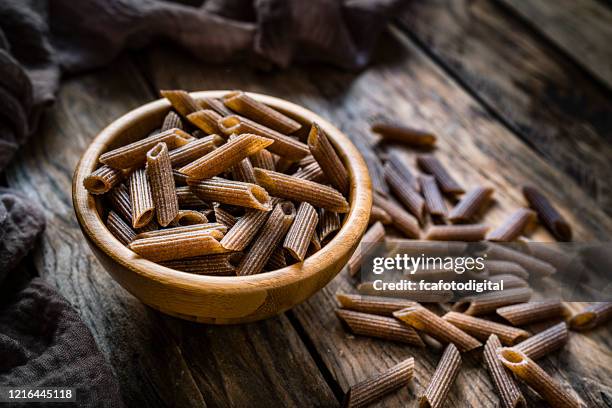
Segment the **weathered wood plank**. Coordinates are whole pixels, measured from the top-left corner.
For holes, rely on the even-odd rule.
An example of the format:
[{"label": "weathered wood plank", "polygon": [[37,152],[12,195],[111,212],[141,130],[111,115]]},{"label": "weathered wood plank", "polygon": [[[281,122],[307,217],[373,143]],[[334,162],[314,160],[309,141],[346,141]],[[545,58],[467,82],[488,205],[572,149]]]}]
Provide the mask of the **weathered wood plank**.
[{"label": "weathered wood plank", "polygon": [[[403,120],[416,127],[428,128],[440,135],[439,147],[436,153],[467,187],[486,182],[495,186],[497,203],[487,214],[486,222],[497,223],[523,202],[518,186],[529,182],[540,186],[555,200],[561,211],[573,222],[577,238],[583,240],[606,239],[612,230],[611,221],[585,193],[565,176],[553,168],[496,121],[460,87],[450,80],[406,38],[402,37],[403,46],[387,37],[377,65],[358,75],[320,67],[294,68],[278,73],[268,74],[256,73],[238,66],[223,67],[204,66],[177,52],[160,49],[151,54],[148,63],[151,81],[159,88],[185,88],[189,90],[222,89],[241,89],[275,95],[301,104],[328,118],[355,139],[374,141],[368,131],[370,122],[383,118]],[[426,387],[441,353],[346,335],[334,314],[336,289],[351,290],[353,285],[343,273],[318,294],[292,311],[340,388],[346,391],[350,385],[409,356],[416,356],[416,376],[414,389],[400,391],[384,400],[383,406],[414,404],[416,396]],[[572,336],[571,354],[555,355],[544,366],[559,379],[567,378],[566,368],[572,371],[571,384],[597,402],[609,397],[609,391],[601,379],[612,374],[607,365],[612,364],[612,357],[603,346],[594,353],[602,359],[594,366],[583,365],[578,357],[592,337]],[[452,391],[449,406],[491,407],[497,402],[488,374],[481,367],[478,357],[466,357],[464,369]],[[534,236],[545,240],[551,237],[541,229]],[[604,335],[609,335],[609,329],[604,329]],[[171,66],[164,61],[174,61]]]},{"label": "weathered wood plank", "polygon": [[590,76],[567,61],[564,55],[552,49],[547,43],[532,35],[522,22],[488,0],[446,2],[441,0],[424,2],[410,2],[400,17],[401,28],[409,31],[440,60],[442,64],[456,76],[491,109],[506,120],[513,130],[557,168],[566,172],[610,215],[612,211],[612,181],[608,176],[612,170],[612,100]]},{"label": "weathered wood plank", "polygon": [[98,263],[86,244],[76,223],[71,201],[71,184],[73,170],[83,150],[94,136],[107,124],[130,109],[150,100],[152,96],[141,75],[128,60],[123,59],[102,72],[68,80],[63,86],[56,105],[49,114],[41,134],[23,151],[7,173],[9,184],[43,205],[48,219],[48,225],[34,258],[37,267],[79,311],[118,376],[126,404],[133,406],[236,406],[261,404],[265,406],[296,405],[299,401],[311,406],[335,406],[337,402],[289,320],[283,316],[261,323],[237,327],[217,327],[190,323],[164,316],[146,307],[116,284]]},{"label": "weathered wood plank", "polygon": [[537,0],[530,1],[514,0],[497,0],[513,9],[537,29],[545,34],[547,38],[573,57],[575,61],[598,78],[612,90],[612,51],[609,42],[612,37],[612,10],[601,2],[596,0],[559,0],[555,1]]}]

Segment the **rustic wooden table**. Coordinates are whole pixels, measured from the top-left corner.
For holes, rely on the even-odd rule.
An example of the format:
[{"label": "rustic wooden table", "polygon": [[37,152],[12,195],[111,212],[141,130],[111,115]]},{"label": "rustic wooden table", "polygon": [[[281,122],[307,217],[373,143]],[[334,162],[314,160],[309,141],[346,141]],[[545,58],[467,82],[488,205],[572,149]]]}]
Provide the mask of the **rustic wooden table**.
[{"label": "rustic wooden table", "polygon": [[[612,139],[612,7],[604,0],[561,1],[477,0],[414,2],[394,23],[371,67],[362,73],[349,73],[326,67],[305,66],[274,73],[258,73],[240,65],[210,67],[169,46],[123,56],[108,68],[66,80],[34,143],[25,148],[7,173],[8,183],[44,205],[49,225],[33,257],[37,270],[71,301],[91,330],[118,377],[126,403],[131,406],[337,406],[348,386],[413,355],[416,359],[415,385],[384,398],[380,406],[413,405],[434,371],[441,353],[348,335],[334,316],[336,290],[355,290],[344,272],[308,302],[276,318],[248,325],[218,327],[179,321],[147,308],[110,279],[89,250],[76,223],[70,198],[72,173],[85,146],[106,124],[129,110],[158,97],[156,89],[242,89],[275,95],[301,104],[326,117],[346,132],[366,154],[375,137],[368,132],[370,122],[380,119],[398,119],[417,128],[429,128],[440,136],[437,154],[468,186],[486,182],[496,187],[496,203],[485,219],[494,224],[523,202],[518,186],[528,182],[542,187],[574,225],[576,240],[610,240],[612,229]],[[564,350],[542,360],[543,367],[566,386],[574,389],[589,406],[612,406],[612,330],[604,327],[587,334],[573,334]],[[493,407],[498,403],[491,380],[477,356],[464,357],[463,366],[446,407]],[[527,398],[536,406],[542,406],[533,392]],[[535,237],[548,239],[545,231],[537,231]]]}]

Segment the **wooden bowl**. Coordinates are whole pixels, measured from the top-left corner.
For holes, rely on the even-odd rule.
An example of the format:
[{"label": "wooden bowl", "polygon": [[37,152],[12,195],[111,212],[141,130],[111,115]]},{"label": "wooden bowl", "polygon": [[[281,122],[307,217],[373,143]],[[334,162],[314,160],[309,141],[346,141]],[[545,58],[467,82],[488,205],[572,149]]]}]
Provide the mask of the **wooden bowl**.
[{"label": "wooden bowl", "polygon": [[[259,94],[249,93],[252,97],[271,106],[305,124],[316,121],[326,132],[347,168],[351,179],[350,210],[341,229],[330,242],[303,262],[288,266],[282,269],[250,276],[212,276],[198,275],[177,271],[160,265],[139,256],[123,245],[108,231],[102,219],[100,200],[89,194],[83,186],[83,181],[96,167],[100,155],[105,151],[143,137],[159,126],[170,108],[169,102],[163,98],[129,112],[112,123],[97,136],[86,150],[76,168],[73,180],[73,203],[80,228],[97,258],[116,281],[144,303],[166,314],[193,321],[220,324],[242,323],[259,320],[281,313],[304,301],[327,284],[343,267],[356,248],[368,224],[372,197],[370,180],[365,162],[349,138],[328,122],[311,111],[284,100]],[[193,98],[220,97],[228,91],[206,91],[192,93]]]}]

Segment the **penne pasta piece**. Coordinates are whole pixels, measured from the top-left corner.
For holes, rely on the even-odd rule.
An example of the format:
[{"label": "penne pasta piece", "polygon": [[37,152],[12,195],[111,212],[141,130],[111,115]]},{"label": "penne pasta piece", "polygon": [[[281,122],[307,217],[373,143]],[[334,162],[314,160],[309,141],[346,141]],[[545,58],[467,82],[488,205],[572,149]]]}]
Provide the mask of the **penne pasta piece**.
[{"label": "penne pasta piece", "polygon": [[159,143],[147,153],[147,157],[146,172],[150,183],[157,222],[164,227],[171,223],[178,216],[178,200],[176,195],[175,186],[167,145],[164,143]]},{"label": "penne pasta piece", "polygon": [[306,180],[300,179],[284,174],[255,167],[254,172],[259,184],[273,196],[296,201],[303,201],[308,202],[314,206],[323,208],[340,213],[346,213],[349,209],[349,205],[345,198],[336,190],[330,187],[321,184]]},{"label": "penne pasta piece", "polygon": [[383,297],[362,295],[340,293],[336,293],[336,297],[342,308],[359,312],[378,315],[392,316],[393,312],[408,307],[416,305],[416,302],[403,299],[396,299]]},{"label": "penne pasta piece", "polygon": [[382,223],[384,225],[391,224],[392,222],[391,216],[383,209],[377,205],[373,205],[371,211],[369,221],[370,225],[378,221]]},{"label": "penne pasta piece", "polygon": [[105,153],[100,156],[99,161],[113,168],[120,169],[128,169],[140,166],[146,163],[146,153],[161,142],[165,142],[170,150],[184,145],[194,140],[193,137],[179,129],[170,129],[170,130],[152,135],[148,137],[120,147]]},{"label": "penne pasta piece", "polygon": [[177,215],[173,221],[172,220],[172,225],[181,226],[185,226],[203,224],[208,223],[207,217],[202,213],[198,211],[192,210],[179,210]]},{"label": "penne pasta piece", "polygon": [[179,171],[191,178],[198,179],[207,179],[218,175],[252,154],[266,147],[273,142],[269,139],[251,134],[243,134],[234,138],[230,138],[228,142],[213,150],[207,154],[180,168]]},{"label": "penne pasta piece", "polygon": [[192,192],[189,186],[182,186],[180,187],[176,187],[176,192],[179,205],[180,208],[195,209],[208,209],[211,207],[206,202],[202,200],[196,195]]},{"label": "penne pasta piece", "polygon": [[262,149],[249,157],[254,168],[255,167],[262,168],[268,170],[275,171],[274,156],[266,149]]},{"label": "penne pasta piece", "polygon": [[453,343],[462,352],[466,352],[477,348],[483,345],[479,341],[434,313],[420,305],[416,305],[397,311],[393,313],[394,317],[404,322],[418,330],[426,333],[437,340],[446,343]]},{"label": "penne pasta piece", "polygon": [[393,226],[402,232],[406,237],[411,238],[418,239],[420,235],[420,230],[418,222],[415,218],[401,207],[392,201],[381,196],[375,193],[374,196],[374,204],[385,211],[391,217]]},{"label": "penne pasta piece", "polygon": [[308,165],[308,166],[301,168],[293,174],[293,177],[299,178],[312,181],[319,183],[325,183],[327,180],[319,164],[315,162]]},{"label": "penne pasta piece", "polygon": [[573,263],[575,259],[575,255],[562,250],[563,247],[555,247],[552,243],[539,242],[535,242],[523,236],[517,239],[520,247],[520,251],[549,264],[557,270],[563,270]]},{"label": "penne pasta piece", "polygon": [[165,117],[160,130],[162,132],[172,129],[177,128],[183,130],[183,127],[182,122],[178,114],[173,111],[169,111],[167,115]]},{"label": "penne pasta piece", "polygon": [[450,241],[458,241],[475,242],[484,240],[486,233],[490,227],[480,224],[463,224],[461,225],[434,225],[430,227],[425,238],[427,240]]},{"label": "penne pasta piece", "polygon": [[206,255],[198,257],[161,262],[161,265],[169,268],[188,273],[191,273],[203,275],[226,276],[230,276],[235,275],[235,267],[231,262],[232,254],[215,254],[213,255]]},{"label": "penne pasta piece", "polygon": [[132,228],[115,212],[111,210],[108,214],[106,224],[107,227],[112,234],[116,238],[124,245],[128,246],[127,245],[135,238],[136,234]]},{"label": "penne pasta piece", "polygon": [[497,350],[503,346],[496,335],[492,334],[486,343],[484,349],[484,360],[498,392],[502,408],[526,408],[526,401],[516,382],[515,378],[508,372],[500,361],[497,356]]},{"label": "penne pasta piece", "polygon": [[227,94],[223,97],[223,103],[232,110],[256,122],[283,133],[289,134],[294,132],[301,128],[301,124],[278,111],[252,98],[242,91],[235,91]]},{"label": "penne pasta piece", "polygon": [[401,143],[411,147],[430,148],[434,147],[436,140],[436,136],[432,133],[407,127],[399,124],[381,123],[374,123],[371,128],[371,131],[379,134],[383,140]]},{"label": "penne pasta piece", "polygon": [[228,228],[232,228],[237,222],[237,218],[233,215],[224,209],[220,204],[216,203],[213,207],[216,222],[224,225]]},{"label": "penne pasta piece", "polygon": [[224,139],[217,135],[210,135],[193,141],[170,151],[169,154],[172,167],[179,167],[191,162],[209,153],[224,143]]},{"label": "penne pasta piece", "polygon": [[442,192],[452,195],[461,194],[465,192],[463,188],[459,184],[447,171],[439,160],[435,156],[427,154],[429,155],[421,155],[417,156],[417,163],[422,170],[435,178],[439,185]]},{"label": "penne pasta piece", "polygon": [[474,220],[476,216],[490,201],[493,194],[493,188],[487,187],[476,187],[465,194],[452,210],[449,212],[448,219],[453,222],[465,222]]},{"label": "penne pasta piece", "polygon": [[124,184],[120,184],[115,187],[109,192],[108,197],[110,204],[113,210],[123,218],[128,224],[132,224],[132,207],[130,197],[130,193],[128,187]]},{"label": "penne pasta piece", "polygon": [[[231,173],[234,180],[239,181],[256,184],[257,182],[254,173],[253,167],[249,158],[247,157],[236,164],[230,168]],[[229,140],[232,140],[238,136],[232,135]]]},{"label": "penne pasta piece", "polygon": [[103,194],[109,191],[123,179],[123,175],[122,171],[110,167],[106,165],[103,165],[97,169],[84,179],[83,185],[89,193],[96,195],[99,194]]},{"label": "penne pasta piece", "polygon": [[207,134],[220,134],[221,132],[219,128],[218,123],[223,117],[213,110],[207,109],[196,111],[187,115],[187,119],[194,125],[200,129]]},{"label": "penne pasta piece", "polygon": [[233,115],[222,118],[218,123],[219,128],[225,135],[236,134],[255,134],[270,139],[274,141],[267,150],[291,161],[297,161],[310,154],[310,152],[307,145],[293,138],[278,132],[263,125],[237,115]]},{"label": "penne pasta piece", "polygon": [[570,225],[564,217],[557,211],[546,197],[537,189],[531,186],[523,186],[523,194],[532,209],[536,211],[539,217],[542,222],[559,241],[571,241],[572,237],[572,230]]},{"label": "penne pasta piece", "polygon": [[325,133],[318,124],[313,123],[308,137],[308,146],[312,155],[319,165],[325,175],[325,178],[339,191],[344,195],[348,195],[350,186],[348,173],[345,167]]},{"label": "penne pasta piece", "polygon": [[414,189],[415,191],[420,192],[420,185],[417,179],[414,175],[413,172],[407,163],[407,159],[396,149],[389,149],[387,160],[387,165],[392,169],[394,173],[398,174],[405,183],[406,184]]},{"label": "penne pasta piece", "polygon": [[216,98],[212,98],[204,97],[205,98],[200,98],[195,102],[199,105],[200,109],[207,109],[212,110],[222,116],[227,116],[232,114],[233,112],[226,107],[220,99]]},{"label": "penne pasta piece", "polygon": [[512,289],[486,293],[462,298],[453,305],[452,310],[470,315],[482,315],[492,313],[501,307],[514,304],[527,302],[531,298],[532,290],[528,288],[514,288]]},{"label": "penne pasta piece", "polygon": [[489,233],[486,240],[498,242],[510,242],[516,240],[523,232],[527,227],[530,224],[535,220],[536,216],[534,211],[524,208],[520,208],[512,214],[497,228]]},{"label": "penne pasta piece", "polygon": [[184,117],[193,112],[200,110],[200,108],[196,101],[192,98],[190,94],[183,90],[161,90],[160,92],[161,96],[169,100],[173,108],[177,111]]},{"label": "penne pasta piece", "polygon": [[485,268],[488,272],[490,276],[503,275],[513,275],[525,280],[529,280],[529,273],[520,265],[514,262],[509,261],[497,260],[490,260],[488,258],[485,264]]},{"label": "penne pasta piece", "polygon": [[384,168],[385,176],[387,183],[391,190],[403,205],[416,217],[419,222],[423,222],[425,203],[424,199],[411,187],[387,164]]},{"label": "penne pasta piece", "polygon": [[488,244],[485,253],[489,260],[499,260],[513,262],[519,265],[529,272],[529,275],[533,277],[541,278],[549,276],[555,273],[556,269],[552,265],[537,258],[498,244]]},{"label": "penne pasta piece", "polygon": [[505,319],[515,326],[521,326],[541,321],[563,316],[565,309],[562,303],[557,300],[548,300],[542,301],[524,303],[498,308],[496,311],[497,314]]},{"label": "penne pasta piece", "polygon": [[578,330],[580,331],[592,329],[612,318],[612,302],[597,302],[588,306],[581,312],[571,317],[569,325],[572,330]]},{"label": "penne pasta piece", "polygon": [[295,208],[291,202],[286,201],[276,205],[260,231],[256,239],[241,261],[237,269],[237,275],[241,276],[257,274],[261,272],[268,261],[272,253],[277,247],[289,229],[295,217]]},{"label": "penne pasta piece", "polygon": [[455,380],[459,371],[461,364],[461,355],[455,346],[451,343],[446,348],[440,360],[432,378],[424,393],[419,399],[419,408],[439,408],[443,406],[451,387]]},{"label": "penne pasta piece", "polygon": [[503,286],[504,290],[507,289],[522,287],[529,287],[529,283],[526,281],[514,275],[509,274],[505,275],[506,274],[499,274],[501,275],[496,275],[489,277],[489,281],[493,283],[499,283],[503,282]]},{"label": "penne pasta piece", "polygon": [[419,178],[421,190],[425,200],[425,206],[429,214],[437,216],[447,216],[447,209],[446,204],[439,189],[434,177],[427,175],[421,175]]},{"label": "penne pasta piece", "polygon": [[273,251],[264,268],[264,270],[271,271],[281,269],[287,266],[287,263],[285,255],[285,251],[282,247],[278,247]]},{"label": "penne pasta piece", "polygon": [[187,179],[192,192],[205,201],[210,201],[256,209],[263,211],[267,211],[271,210],[270,197],[264,188],[254,184],[246,183],[223,179],[218,177],[214,177],[206,180],[199,180]]},{"label": "penne pasta piece", "polygon": [[247,247],[252,240],[269,217],[269,212],[253,210],[248,210],[230,229],[221,241],[221,244],[227,249],[235,251],[240,251]]},{"label": "penne pasta piece", "polygon": [[377,222],[370,227],[363,236],[357,248],[347,263],[347,268],[350,276],[355,276],[361,268],[362,264],[368,255],[370,255],[380,244],[384,242],[385,234],[385,230],[381,223]]},{"label": "penne pasta piece", "polygon": [[132,212],[131,219],[133,228],[141,228],[148,224],[153,218],[155,211],[151,189],[145,169],[136,169],[130,176],[128,180],[130,192],[130,199]]},{"label": "penne pasta piece", "polygon": [[337,316],[346,324],[352,333],[359,335],[404,343],[420,347],[425,347],[425,344],[417,332],[411,327],[393,318],[358,312],[350,310],[338,309],[336,312]]},{"label": "penne pasta piece", "polygon": [[340,230],[341,226],[341,222],[338,213],[329,210],[321,209],[319,212],[318,235],[321,241],[327,241],[329,236],[336,231]]},{"label": "penne pasta piece", "polygon": [[505,347],[497,350],[497,355],[503,365],[507,368],[517,377],[534,390],[553,407],[558,408],[580,408],[581,404],[575,397],[567,392],[549,375],[536,363],[521,351],[514,348],[509,348]]},{"label": "penne pasta piece", "polygon": [[536,360],[553,351],[558,349],[567,343],[568,339],[568,332],[566,322],[561,322],[523,341],[515,346],[514,348],[523,352],[531,359]]},{"label": "penne pasta piece", "polygon": [[309,246],[315,233],[317,224],[319,220],[317,213],[314,207],[306,202],[302,202],[299,207],[294,221],[286,236],[282,247],[295,259],[301,262],[304,261]]},{"label": "penne pasta piece", "polygon": [[195,231],[164,235],[146,238],[138,238],[132,241],[128,247],[139,255],[154,262],[166,261],[227,252],[227,250],[220,245],[219,240],[222,236],[221,232],[212,228],[207,230]]},{"label": "penne pasta piece", "polygon": [[206,223],[204,224],[198,224],[186,226],[180,226],[151,231],[141,232],[137,234],[136,239],[140,239],[158,237],[177,234],[198,232],[214,230],[218,232],[211,233],[216,236],[222,236],[226,233],[227,227],[221,224],[217,223]]},{"label": "penne pasta piece", "polygon": [[375,375],[350,387],[344,398],[342,407],[349,408],[357,408],[364,407],[380,399],[384,396],[397,389],[408,384],[413,377],[414,369],[414,358],[411,357],[385,371]]},{"label": "penne pasta piece", "polygon": [[513,345],[531,336],[531,334],[525,330],[479,318],[460,313],[449,311],[442,318],[465,332],[480,340],[487,340],[490,335],[496,335],[504,345]]}]

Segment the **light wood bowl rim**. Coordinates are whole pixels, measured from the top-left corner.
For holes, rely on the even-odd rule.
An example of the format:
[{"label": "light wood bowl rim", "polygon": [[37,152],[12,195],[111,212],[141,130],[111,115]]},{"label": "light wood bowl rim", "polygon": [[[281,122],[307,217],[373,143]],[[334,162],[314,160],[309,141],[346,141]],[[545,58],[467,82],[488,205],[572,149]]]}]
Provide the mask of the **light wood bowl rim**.
[{"label": "light wood bowl rim", "polygon": [[[334,260],[344,255],[356,244],[355,239],[349,240],[350,237],[360,237],[367,227],[369,215],[372,203],[371,182],[364,159],[348,137],[326,120],[308,109],[282,99],[257,93],[247,92],[250,96],[281,111],[288,112],[305,120],[317,122],[325,131],[343,159],[349,171],[351,179],[350,209],[343,226],[333,239],[319,251],[301,263],[294,264],[278,270],[249,276],[212,276],[192,274],[171,269],[140,257],[119,242],[107,229],[97,210],[95,199],[83,186],[83,179],[96,168],[98,158],[114,138],[144,116],[171,109],[167,99],[159,99],[141,106],[125,114],[110,124],[97,135],[85,151],[75,170],[73,181],[73,204],[81,229],[94,244],[117,263],[145,278],[176,288],[203,293],[213,293],[217,291],[255,292],[293,284],[334,266]],[[228,90],[210,90],[190,93],[196,99],[207,97],[218,98],[229,92]]]}]

